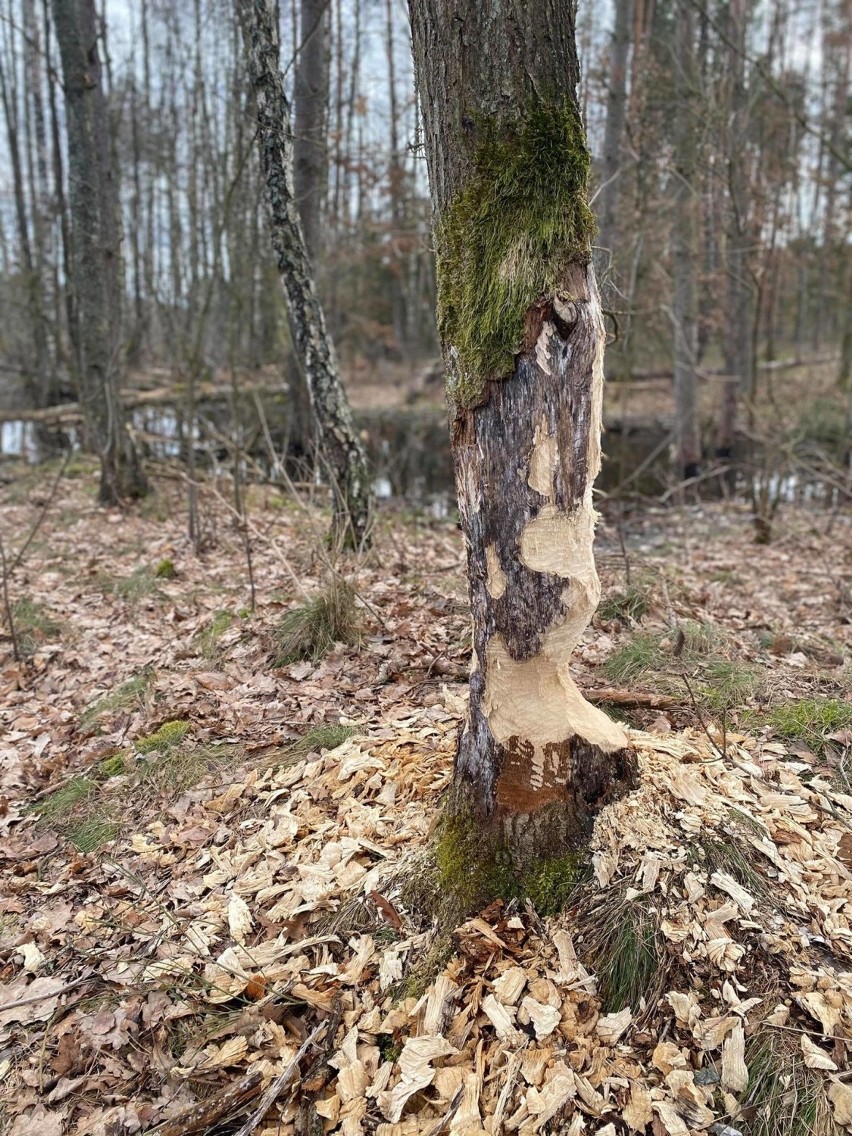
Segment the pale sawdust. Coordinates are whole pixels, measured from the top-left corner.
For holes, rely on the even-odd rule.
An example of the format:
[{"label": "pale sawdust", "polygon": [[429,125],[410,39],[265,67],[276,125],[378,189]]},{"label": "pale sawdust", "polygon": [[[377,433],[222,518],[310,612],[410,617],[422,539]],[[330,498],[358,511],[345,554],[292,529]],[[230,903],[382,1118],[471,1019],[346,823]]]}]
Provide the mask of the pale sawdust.
[{"label": "pale sawdust", "polygon": [[[462,700],[446,688],[444,706],[410,713],[373,737],[355,737],[318,757],[253,774],[203,804],[207,841],[186,856],[180,824],[157,822],[101,864],[101,884],[66,893],[68,935],[61,960],[29,957],[32,974],[52,965],[67,980],[94,973],[105,993],[99,1004],[64,1015],[61,997],[48,1002],[47,1020],[27,1019],[28,1046],[5,1051],[6,1098],[19,1115],[9,1132],[28,1131],[23,1119],[58,1114],[60,1132],[125,1131],[177,1118],[196,1097],[258,1065],[266,1083],[285,1069],[316,1019],[339,1014],[326,1066],[277,1102],[264,1131],[292,1132],[308,1100],[328,1132],[380,1134],[538,1132],[553,1119],[565,1133],[643,1131],[683,1136],[721,1121],[737,1129],[748,1086],[748,1041],[759,1025],[791,1037],[805,1065],[821,1078],[835,1114],[850,1124],[850,1087],[843,1066],[852,1032],[850,889],[852,799],[816,778],[806,783],[782,747],[729,736],[725,761],[701,735],[632,735],[640,751],[641,788],[600,815],[592,843],[596,890],[622,889],[653,913],[671,960],[673,983],[655,1005],[602,1010],[595,975],[583,962],[582,931],[565,917],[542,924],[530,910],[491,908],[458,929],[455,953],[420,998],[405,997],[405,979],[429,949],[430,934],[410,929],[393,882],[424,846],[450,770]],[[122,1104],[92,1104],[54,1076],[47,1094],[38,1091],[42,1045],[70,1035],[87,1052],[90,1066],[115,1060],[123,1038],[119,1010],[134,1001],[140,1018],[158,1013],[162,1031],[152,1070],[143,1060]],[[734,824],[746,834],[772,902],[689,854],[703,839],[724,838]],[[364,907],[363,929],[347,938],[319,930],[330,914],[359,897]],[[239,1006],[211,1038],[190,1027]],[[193,1040],[178,1055],[171,1030],[178,1019]],[[18,979],[2,988],[6,1003],[31,989]],[[6,1037],[21,1030],[13,1010],[0,1013]],[[50,910],[52,888],[44,882],[42,903]],[[163,881],[156,896],[141,879]]]}]

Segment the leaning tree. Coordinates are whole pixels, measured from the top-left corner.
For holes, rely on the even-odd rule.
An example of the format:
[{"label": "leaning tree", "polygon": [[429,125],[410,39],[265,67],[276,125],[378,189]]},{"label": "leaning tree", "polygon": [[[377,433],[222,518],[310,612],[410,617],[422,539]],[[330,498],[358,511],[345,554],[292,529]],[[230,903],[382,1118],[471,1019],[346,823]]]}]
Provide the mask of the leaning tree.
[{"label": "leaning tree", "polygon": [[452,443],[462,527],[466,542],[474,647],[469,714],[457,753],[451,814],[470,817],[481,842],[492,841],[519,866],[575,848],[588,834],[596,812],[636,783],[636,757],[623,730],[584,699],[569,672],[569,660],[596,607],[600,589],[593,556],[595,514],[591,490],[599,466],[605,329],[589,251],[594,224],[587,200],[589,154],[575,91],[579,71],[575,40],[575,0],[489,0],[409,0],[413,45],[433,203],[438,277],[438,315],[452,416]]},{"label": "leaning tree", "polygon": [[317,291],[294,190],[294,152],[290,109],[280,68],[278,0],[233,0],[242,32],[247,70],[254,97],[257,120],[257,140],[270,208],[272,241],[287,299],[289,324],[298,365],[303,369],[307,391],[319,434],[320,450],[330,477],[334,499],[334,535],[339,542],[360,547],[368,540],[371,499],[371,488],[366,457],[354,425]]}]

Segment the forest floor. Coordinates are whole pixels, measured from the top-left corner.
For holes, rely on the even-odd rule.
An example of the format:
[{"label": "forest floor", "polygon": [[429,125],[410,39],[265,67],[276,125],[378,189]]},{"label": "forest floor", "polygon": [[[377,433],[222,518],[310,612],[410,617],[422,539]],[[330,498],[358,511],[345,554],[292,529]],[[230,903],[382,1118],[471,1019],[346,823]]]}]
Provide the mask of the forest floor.
[{"label": "forest floor", "polygon": [[456,526],[410,512],[382,512],[369,555],[329,562],[324,514],[265,486],[249,489],[249,531],[256,606],[226,483],[200,487],[201,551],[188,541],[181,481],[160,475],[155,495],[127,515],[95,507],[91,472],[75,460],[54,491],[50,471],[24,471],[0,490],[0,523],[17,644],[0,639],[0,1129],[10,1136],[209,1132],[343,1132],[344,1136],[558,1131],[600,1133],[827,1133],[852,1122],[852,832],[852,525],[849,514],[782,508],[771,545],[754,545],[747,508],[727,502],[647,511],[600,522],[597,547],[604,601],[576,656],[576,677],[592,698],[626,720],[641,756],[642,788],[604,813],[562,914],[517,899],[473,914],[450,938],[436,935],[423,895],[442,883],[428,849],[465,707],[469,639],[462,545]]}]

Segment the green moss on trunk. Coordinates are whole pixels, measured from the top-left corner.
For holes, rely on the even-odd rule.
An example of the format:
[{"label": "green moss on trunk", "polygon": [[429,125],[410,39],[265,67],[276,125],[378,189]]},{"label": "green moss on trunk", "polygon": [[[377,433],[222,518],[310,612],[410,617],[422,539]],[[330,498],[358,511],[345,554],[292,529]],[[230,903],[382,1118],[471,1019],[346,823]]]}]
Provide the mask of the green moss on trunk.
[{"label": "green moss on trunk", "polygon": [[443,212],[437,230],[438,262],[438,315],[440,335],[449,353],[449,394],[457,406],[471,406],[480,400],[487,380],[511,374],[515,355],[521,348],[527,312],[538,300],[556,295],[566,267],[574,261],[588,262],[595,223],[586,198],[590,159],[581,117],[573,99],[555,104],[538,102],[523,117],[513,121],[479,119],[472,126],[475,136],[471,175],[464,188]]},{"label": "green moss on trunk", "polygon": [[440,892],[459,919],[497,899],[530,901],[541,916],[555,915],[564,908],[571,893],[583,877],[589,858],[581,851],[568,851],[553,857],[540,857],[527,864],[516,865],[506,844],[495,831],[483,826],[467,811],[447,812],[440,821],[434,843],[434,849]]}]

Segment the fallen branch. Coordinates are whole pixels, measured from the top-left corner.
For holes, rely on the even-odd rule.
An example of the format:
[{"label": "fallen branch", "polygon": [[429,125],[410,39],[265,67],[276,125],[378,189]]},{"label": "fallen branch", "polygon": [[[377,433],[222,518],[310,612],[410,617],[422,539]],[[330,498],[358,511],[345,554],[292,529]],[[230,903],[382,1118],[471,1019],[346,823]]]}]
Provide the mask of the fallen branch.
[{"label": "fallen branch", "polygon": [[582,687],[582,692],[587,701],[595,704],[606,703],[623,706],[634,707],[645,707],[657,709],[675,709],[681,707],[682,703],[675,698],[668,695],[645,692],[631,692],[608,688],[588,688]]},{"label": "fallen branch", "polygon": [[225,1118],[229,1118],[243,1111],[256,1095],[260,1088],[262,1077],[261,1069],[256,1066],[236,1083],[227,1086],[214,1095],[195,1104],[181,1113],[176,1118],[148,1131],[158,1136],[188,1136],[212,1127]]},{"label": "fallen branch", "polygon": [[301,1046],[292,1060],[287,1067],[270,1085],[264,1094],[256,1110],[234,1136],[251,1136],[263,1119],[269,1109],[286,1087],[298,1069],[300,1061],[310,1047],[328,1026],[328,1019],[319,1023]]}]

